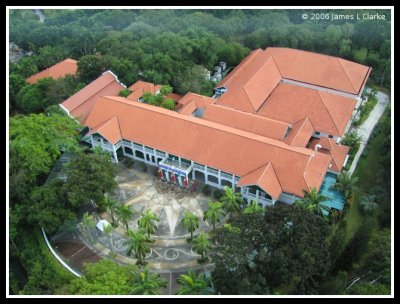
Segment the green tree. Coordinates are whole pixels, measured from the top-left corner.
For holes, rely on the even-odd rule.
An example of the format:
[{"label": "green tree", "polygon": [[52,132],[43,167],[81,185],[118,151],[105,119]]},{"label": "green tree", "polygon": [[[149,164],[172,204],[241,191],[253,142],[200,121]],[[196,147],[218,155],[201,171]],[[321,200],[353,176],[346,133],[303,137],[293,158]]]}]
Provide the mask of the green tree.
[{"label": "green tree", "polygon": [[359,145],[361,141],[361,137],[358,135],[356,131],[351,131],[345,135],[341,141],[341,144],[352,147],[353,148],[358,145]]},{"label": "green tree", "polygon": [[76,217],[75,213],[76,209],[70,205],[66,197],[66,190],[64,187],[64,182],[56,179],[50,181],[46,184],[33,190],[31,196],[30,202],[26,208],[28,213],[27,218],[28,222],[32,225],[38,225],[44,228],[47,233],[51,235],[55,233],[58,229],[61,226],[66,222],[74,220]]},{"label": "green tree", "polygon": [[250,214],[259,213],[263,213],[265,209],[263,207],[259,206],[257,201],[255,200],[253,200],[252,203],[245,207],[244,212],[244,214]]},{"label": "green tree", "polygon": [[378,204],[376,203],[376,199],[377,199],[375,195],[364,195],[361,200],[360,203],[360,209],[362,213],[367,214],[371,213],[375,210],[378,209]]},{"label": "green tree", "polygon": [[9,77],[9,96],[10,110],[16,106],[16,100],[18,92],[23,88],[23,87],[28,85],[25,80],[21,75],[15,73],[11,73]]},{"label": "green tree", "polygon": [[176,294],[179,295],[205,295],[210,293],[209,288],[207,288],[208,284],[207,280],[205,277],[204,273],[197,275],[191,270],[189,270],[188,274],[182,274],[177,278],[177,282],[183,286],[178,290]]},{"label": "green tree", "polygon": [[58,104],[61,103],[80,90],[86,85],[80,81],[77,77],[70,75],[66,75],[65,77],[55,80],[52,85],[48,87],[45,93],[46,99],[48,101],[48,105],[54,105],[58,107]]},{"label": "green tree", "polygon": [[114,227],[116,226],[115,221],[115,213],[117,212],[118,208],[118,207],[122,204],[115,199],[114,199],[108,196],[105,196],[104,200],[104,204],[111,216],[112,220],[112,226]]},{"label": "green tree", "polygon": [[49,172],[54,163],[61,154],[61,149],[63,148],[70,151],[78,148],[78,134],[76,128],[79,126],[67,116],[56,115],[46,116],[43,114],[31,114],[27,116],[17,116],[10,118],[9,136],[10,142],[10,163],[10,176],[23,169],[29,178],[35,178],[41,174],[45,174]]},{"label": "green tree", "polygon": [[345,199],[348,200],[352,195],[355,188],[355,184],[357,183],[359,177],[351,176],[348,172],[344,171],[337,178],[336,183],[331,187],[337,189],[343,192],[345,196]]},{"label": "green tree", "polygon": [[138,220],[138,224],[139,228],[147,233],[147,234],[149,238],[151,234],[154,234],[157,228],[157,222],[161,221],[160,220],[150,209],[147,209],[142,215],[140,219]]},{"label": "green tree", "polygon": [[196,237],[193,238],[193,248],[197,253],[201,255],[201,261],[205,261],[205,256],[210,248],[211,247],[208,236],[204,231],[200,232]]},{"label": "green tree", "polygon": [[376,283],[377,284],[362,283],[360,284],[356,284],[349,289],[346,293],[346,294],[351,295],[390,295],[390,288],[389,288],[382,284]]},{"label": "green tree", "polygon": [[118,96],[124,97],[128,97],[132,92],[128,89],[122,89],[118,94]]},{"label": "green tree", "polygon": [[100,57],[99,57],[95,55],[86,55],[81,57],[78,63],[78,74],[81,81],[85,83],[89,83],[91,82],[100,76],[103,71],[103,64]]},{"label": "green tree", "polygon": [[224,216],[224,212],[222,207],[223,207],[222,203],[218,202],[213,202],[215,203],[209,202],[208,203],[208,208],[206,212],[205,211],[203,220],[210,220],[213,226],[213,230],[215,230],[215,226],[218,221],[219,221],[221,216]]},{"label": "green tree", "polygon": [[165,98],[162,103],[161,106],[166,109],[171,110],[173,110],[175,108],[175,104],[174,100],[173,100],[170,98]]},{"label": "green tree", "polygon": [[130,255],[133,253],[137,260],[136,264],[140,265],[144,265],[144,259],[147,253],[150,253],[151,251],[150,245],[154,243],[154,240],[150,239],[143,231],[134,232],[130,229],[128,229],[128,233],[127,234],[129,238],[123,243],[128,246],[127,254]]},{"label": "green tree", "polygon": [[325,201],[329,200],[329,198],[319,194],[315,187],[312,187],[310,191],[303,190],[304,198],[295,202],[304,208],[316,214],[323,215],[322,211],[325,210],[329,212],[329,207],[326,206],[322,204]]},{"label": "green tree", "polygon": [[142,272],[135,272],[132,284],[132,287],[129,294],[138,295],[160,295],[160,289],[167,286],[167,280],[161,279],[159,273],[150,273],[146,266]]},{"label": "green tree", "polygon": [[224,195],[220,198],[221,203],[222,201],[223,207],[224,209],[229,212],[239,212],[241,204],[243,204],[243,199],[241,195],[241,193],[236,192],[234,188],[229,188],[228,186],[224,186],[224,191],[225,191]]},{"label": "green tree", "polygon": [[197,229],[199,228],[199,217],[197,216],[193,213],[186,211],[184,212],[184,216],[181,221],[182,226],[187,229],[190,234],[190,240],[194,239],[193,238],[193,232]]},{"label": "green tree", "polygon": [[135,213],[134,211],[130,209],[128,205],[121,205],[117,208],[116,212],[118,216],[119,221],[121,221],[125,226],[128,234],[129,230],[128,223],[133,217]]},{"label": "green tree", "polygon": [[53,46],[47,45],[41,48],[40,48],[38,52],[34,58],[33,58],[39,70],[43,70],[51,66],[52,66],[66,58],[66,53],[64,49],[62,47],[58,46]]},{"label": "green tree", "polygon": [[90,239],[91,240],[92,240],[92,236],[91,229],[95,227],[96,225],[95,219],[94,219],[93,215],[92,215],[87,212],[86,211],[83,215],[81,224],[84,229],[88,235]]},{"label": "green tree", "polygon": [[116,170],[115,166],[111,161],[109,155],[92,153],[86,154],[81,153],[72,159],[70,163],[66,165],[66,173],[67,177],[66,186],[68,190],[68,198],[72,205],[77,206],[89,203],[91,199],[99,205],[103,202],[105,193],[114,190],[117,186],[115,179]]},{"label": "green tree", "polygon": [[213,282],[216,293],[225,294],[271,294],[278,290],[286,294],[315,294],[318,290],[319,284],[325,276],[330,267],[329,246],[327,240],[330,230],[329,224],[320,217],[296,205],[276,205],[263,214],[251,214],[230,219],[230,223],[239,229],[217,229],[214,239],[215,245],[212,260],[215,265],[213,273]]},{"label": "green tree", "polygon": [[137,266],[132,265],[126,266],[122,266],[111,260],[103,259],[95,263],[90,263],[84,264],[84,276],[73,279],[68,287],[68,294],[95,295],[128,295],[132,287],[133,274],[138,272]]}]

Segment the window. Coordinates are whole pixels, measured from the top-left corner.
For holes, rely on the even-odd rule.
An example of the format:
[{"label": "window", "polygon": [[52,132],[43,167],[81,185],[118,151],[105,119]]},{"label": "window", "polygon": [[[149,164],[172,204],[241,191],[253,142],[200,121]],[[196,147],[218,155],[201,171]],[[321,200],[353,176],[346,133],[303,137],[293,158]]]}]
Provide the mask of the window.
[{"label": "window", "polygon": [[190,166],[191,165],[191,161],[183,158],[181,158],[181,163],[186,164]]},{"label": "window", "polygon": [[327,136],[330,138],[333,138],[333,136],[331,135]]},{"label": "window", "polygon": [[208,175],[208,181],[213,182],[211,183],[219,184],[218,178],[214,176],[210,175]]},{"label": "window", "polygon": [[135,156],[139,158],[144,159],[144,154],[140,151],[135,151]]},{"label": "window", "polygon": [[174,161],[178,161],[179,157],[178,159],[178,156],[171,154],[169,154],[168,157],[169,160]]},{"label": "window", "polygon": [[131,148],[125,147],[124,146],[124,151],[126,154],[133,155],[133,152]]},{"label": "window", "polygon": [[318,131],[315,132],[316,135],[320,135],[320,132]]}]

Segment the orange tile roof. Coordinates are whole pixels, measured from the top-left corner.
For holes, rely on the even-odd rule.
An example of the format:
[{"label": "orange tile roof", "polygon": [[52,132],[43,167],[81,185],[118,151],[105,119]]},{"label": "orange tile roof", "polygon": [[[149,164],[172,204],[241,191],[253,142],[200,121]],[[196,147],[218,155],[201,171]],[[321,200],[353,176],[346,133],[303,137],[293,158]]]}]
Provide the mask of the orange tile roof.
[{"label": "orange tile roof", "polygon": [[[157,94],[155,93],[160,90],[162,86],[160,85],[155,85],[154,83],[137,80],[131,87],[127,88],[133,92],[127,97],[127,99],[136,101],[140,98],[142,97],[145,92],[149,92],[153,94]],[[178,100],[182,98],[182,96],[178,94],[174,93],[169,94],[165,97],[170,98],[176,102],[178,102]]]},{"label": "orange tile roof", "polygon": [[76,118],[82,123],[84,123],[88,115],[89,114],[98,98],[103,95],[118,95],[119,91],[125,88],[118,80],[116,76],[111,72],[107,71],[98,78],[78,92],[66,100],[61,104],[70,114]]},{"label": "orange tile roof", "polygon": [[257,113],[259,115],[266,117],[291,123],[293,123],[308,116],[315,130],[337,136],[342,136],[351,117],[356,104],[356,100],[337,95],[284,83],[280,83]]},{"label": "orange tile roof", "polygon": [[280,81],[282,77],[272,57],[265,59],[264,53],[260,52],[256,52],[246,61],[247,65],[240,66],[230,73],[233,74],[230,78],[224,78],[217,86],[224,86],[228,89],[222,96],[217,99],[216,104],[225,105],[238,110],[254,113],[259,109]]},{"label": "orange tile roof", "polygon": [[310,149],[314,149],[317,144],[321,145],[321,148],[318,149],[318,152],[327,154],[332,156],[332,160],[331,165],[332,163],[330,170],[338,172],[341,172],[342,168],[343,168],[344,162],[349,152],[350,147],[343,145],[337,144],[333,139],[325,138],[314,138],[310,143]]},{"label": "orange tile roof", "polygon": [[303,197],[302,190],[312,185],[319,188],[331,160],[331,156],[320,153],[316,153],[309,149],[298,147],[293,147],[279,141],[198,118],[182,115],[176,112],[141,103],[133,103],[124,98],[111,96],[102,96],[95,104],[85,123],[89,128],[94,128],[114,117],[118,117],[122,138],[162,150],[239,176],[243,176],[269,162],[273,163],[273,168],[279,181],[283,191]]},{"label": "orange tile roof", "polygon": [[203,108],[203,110],[206,106],[215,102],[215,99],[205,96],[189,92],[188,93],[183,96],[183,97],[179,99],[178,104],[179,108],[178,112],[185,115],[190,115],[198,108]]},{"label": "orange tile roof", "polygon": [[72,75],[76,75],[78,66],[77,65],[77,61],[72,59],[68,58],[34,75],[33,75],[26,79],[27,83],[33,84],[40,80],[41,79],[45,78],[50,77],[55,79],[62,78],[69,74]]},{"label": "orange tile roof", "polygon": [[121,131],[120,128],[118,118],[119,117],[115,116],[110,119],[93,128],[89,133],[89,134],[98,133],[100,134],[106,139],[113,144],[115,144],[122,139]]},{"label": "orange tile roof", "polygon": [[255,170],[240,178],[239,183],[238,181],[237,186],[243,186],[256,185],[268,193],[273,198],[276,200],[278,199],[282,192],[281,186],[272,165],[270,161],[269,163]]},{"label": "orange tile roof", "polygon": [[371,68],[360,64],[336,57],[305,51],[295,49],[274,47],[270,47],[264,51],[268,53],[273,57],[280,72],[283,78],[290,79],[336,90],[358,95],[365,82],[369,75]]},{"label": "orange tile roof", "polygon": [[178,110],[179,113],[185,115],[190,115],[198,108],[195,100],[192,100],[188,103],[187,103]]},{"label": "orange tile roof", "polygon": [[285,140],[285,142],[289,144],[290,145],[295,146],[306,147],[306,146],[315,130],[314,130],[310,120],[307,116],[306,118],[300,120],[294,123],[292,129],[289,134]]},{"label": "orange tile roof", "polygon": [[249,132],[283,141],[287,131],[290,126],[288,123],[281,122],[256,115],[213,104],[209,104],[206,108],[202,118],[211,121]]}]

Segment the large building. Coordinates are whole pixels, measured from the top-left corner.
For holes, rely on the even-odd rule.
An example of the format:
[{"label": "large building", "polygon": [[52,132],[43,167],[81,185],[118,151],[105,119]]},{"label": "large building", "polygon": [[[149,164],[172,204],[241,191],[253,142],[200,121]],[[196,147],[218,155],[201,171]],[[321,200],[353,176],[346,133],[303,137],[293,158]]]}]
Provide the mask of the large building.
[{"label": "large building", "polygon": [[303,190],[309,191],[313,187],[320,189],[327,172],[339,174],[347,162],[349,148],[340,144],[340,140],[348,130],[361,101],[361,96],[371,68],[339,58],[286,48],[269,48],[255,50],[218,84],[212,98],[188,92],[184,97],[172,93],[169,97],[177,102],[177,112],[143,103],[141,98],[145,92],[157,93],[161,86],[139,80],[130,87],[132,94],[126,98],[116,96],[124,87],[110,71],[106,73],[60,105],[72,117],[90,129],[84,139],[94,147],[99,147],[111,153],[113,161],[117,162],[120,156],[128,157],[158,168],[160,178],[187,188],[194,179],[221,189],[225,186],[237,187],[248,202],[256,198],[261,205],[273,205],[277,201],[291,203],[304,195]]}]

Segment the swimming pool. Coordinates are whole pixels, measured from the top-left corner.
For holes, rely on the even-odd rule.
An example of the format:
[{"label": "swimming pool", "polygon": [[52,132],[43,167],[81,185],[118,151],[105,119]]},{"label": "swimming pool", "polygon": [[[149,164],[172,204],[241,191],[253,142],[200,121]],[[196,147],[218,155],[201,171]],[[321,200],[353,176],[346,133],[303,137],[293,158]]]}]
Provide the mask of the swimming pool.
[{"label": "swimming pool", "polygon": [[[330,189],[330,187],[334,185],[336,182],[336,175],[328,172],[326,175],[320,188],[320,192],[319,193],[324,196],[329,198],[331,199],[320,204],[322,204],[330,208],[333,208],[339,210],[343,210],[345,202],[344,196],[342,192],[335,189]],[[328,215],[327,211],[323,210],[324,215]]]}]

